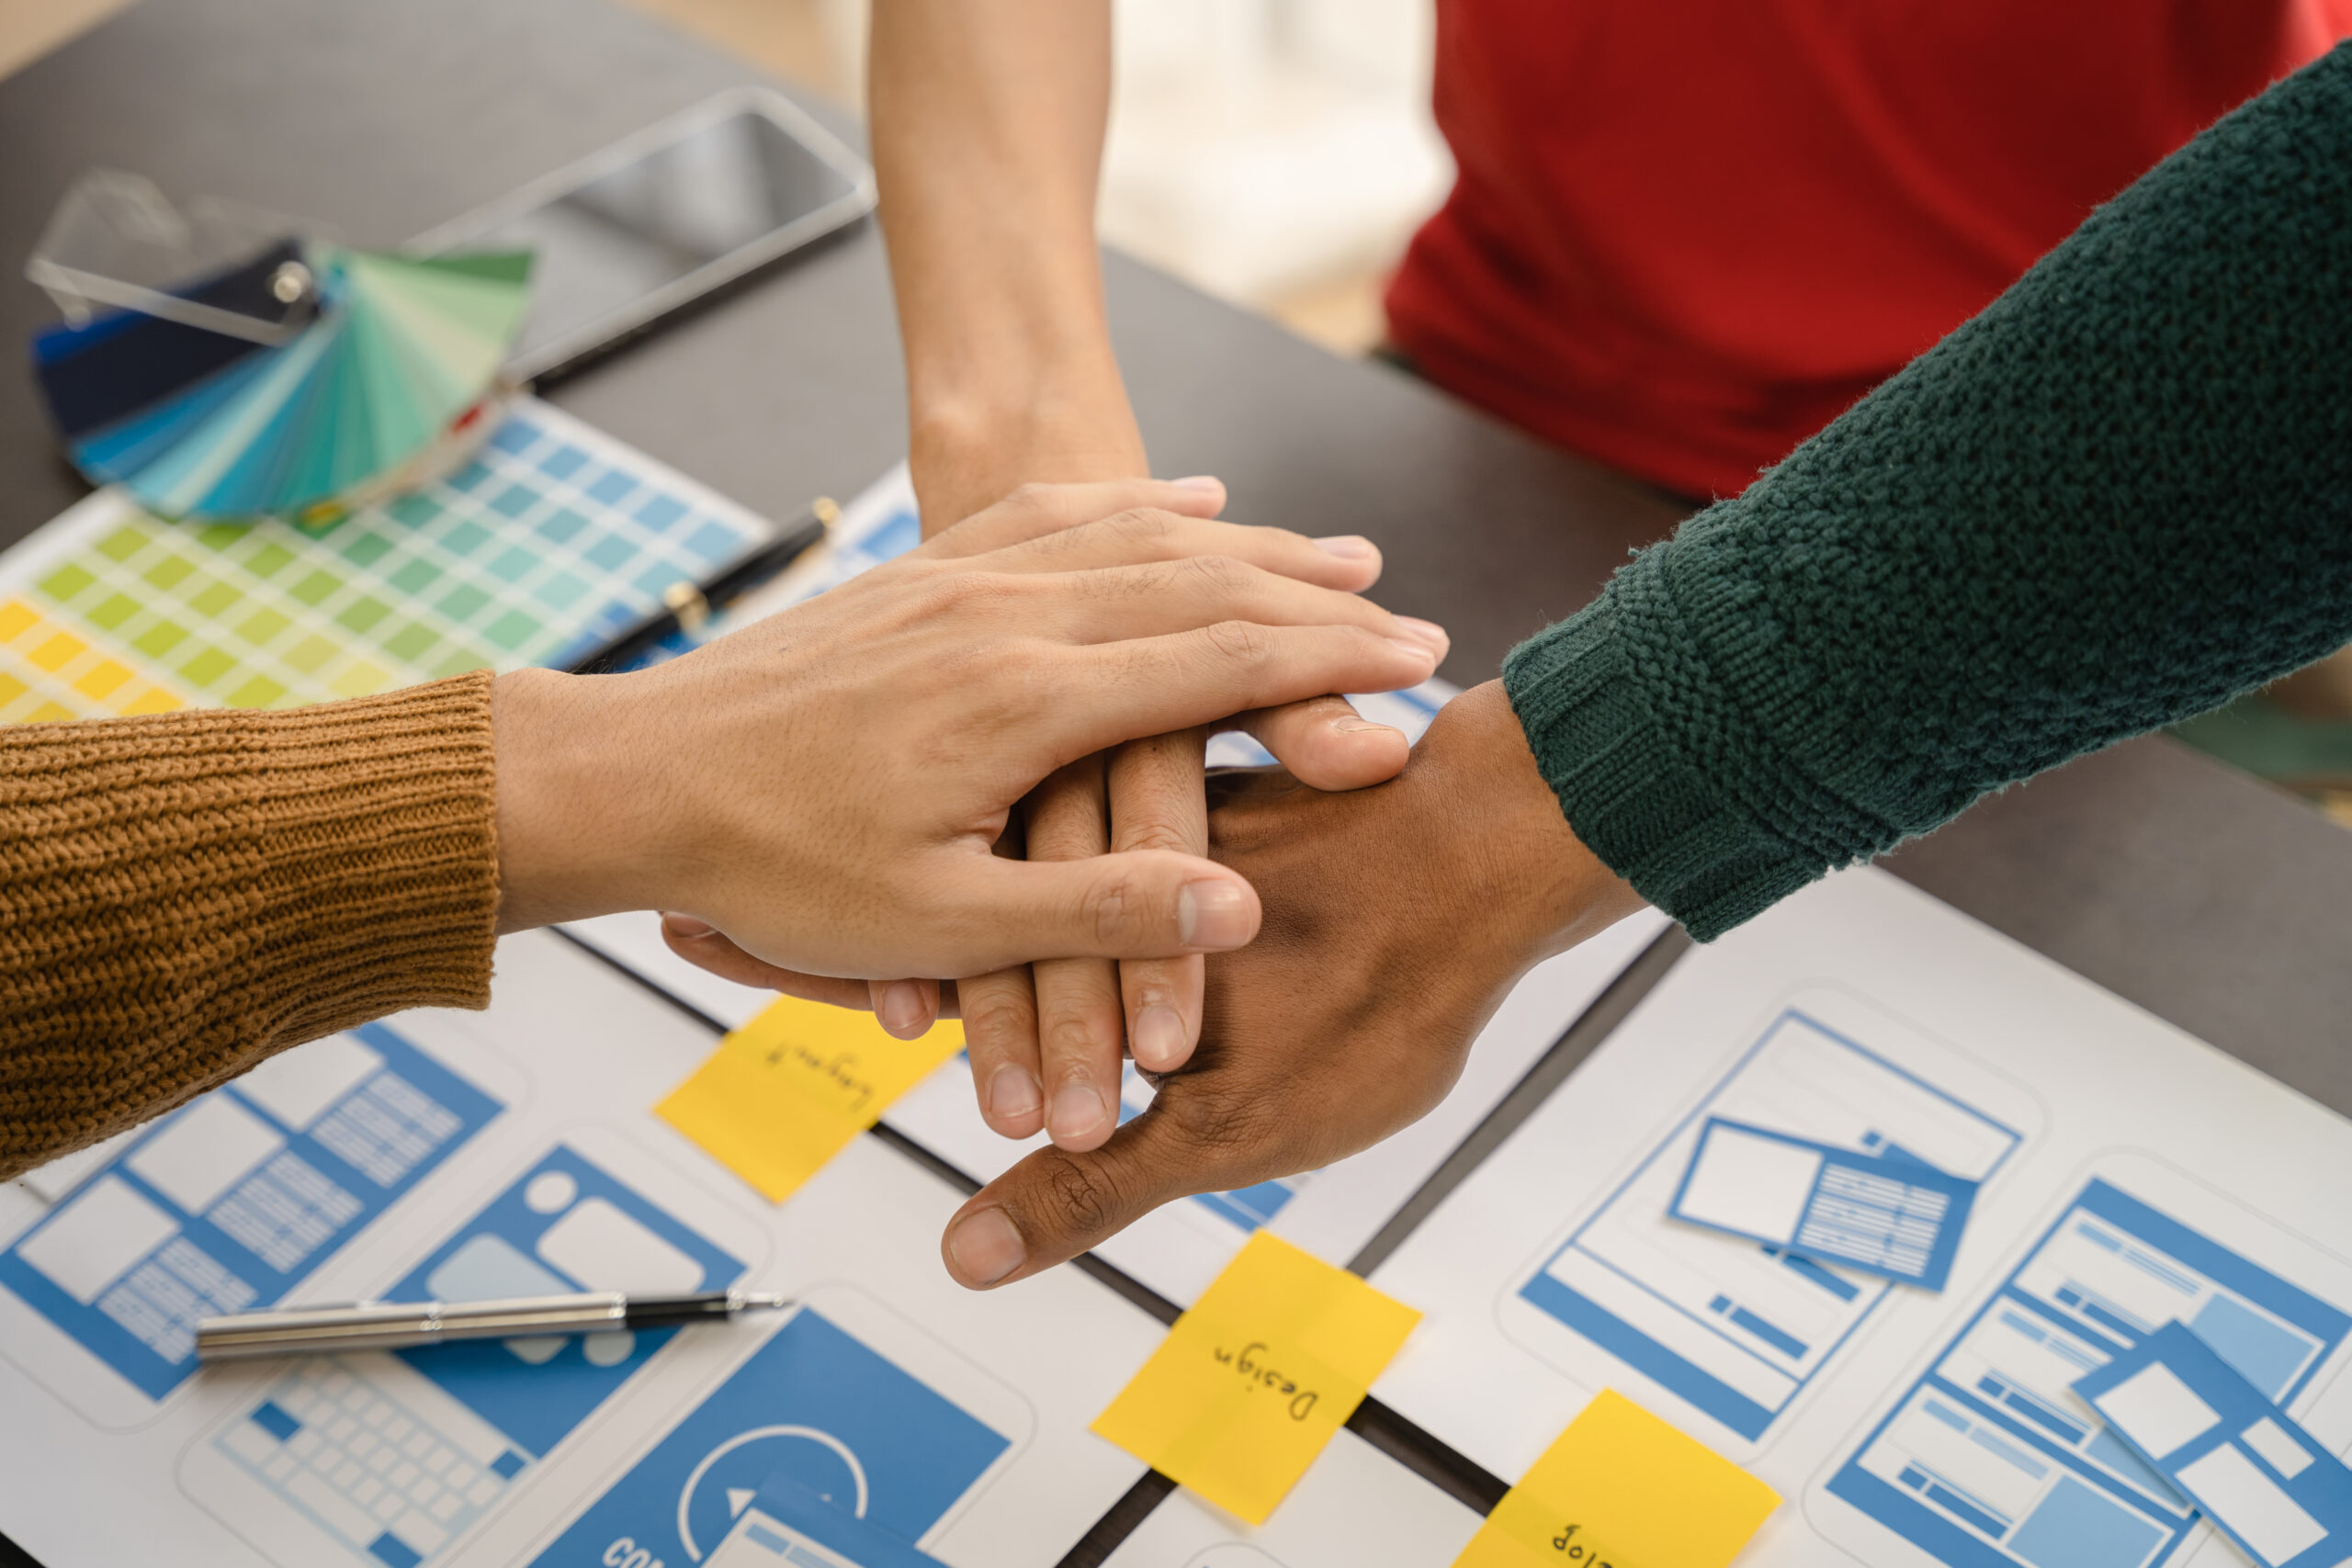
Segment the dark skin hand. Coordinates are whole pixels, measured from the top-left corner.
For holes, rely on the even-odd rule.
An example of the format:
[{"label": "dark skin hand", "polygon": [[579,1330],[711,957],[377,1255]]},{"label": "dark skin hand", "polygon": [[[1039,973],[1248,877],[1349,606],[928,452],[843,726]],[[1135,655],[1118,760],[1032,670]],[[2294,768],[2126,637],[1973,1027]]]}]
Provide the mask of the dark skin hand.
[{"label": "dark skin hand", "polygon": [[1643,901],[1577,841],[1536,768],[1498,682],[1487,683],[1447,706],[1396,781],[1340,795],[1310,790],[1282,773],[1226,776],[1210,818],[1210,855],[1243,874],[1261,896],[1264,921],[1253,943],[1209,962],[1203,1041],[1183,1068],[1159,1077],[1154,1104],[1091,1152],[1040,1148],[970,1200],[948,1225],[942,1256],[959,1282],[980,1289],[1023,1279],[1091,1248],[1159,1205],[1198,1192],[1232,1189],[1320,1168],[1386,1137],[1431,1111],[1456,1081],[1473,1039],[1514,983],[1533,964],[1602,931]]}]

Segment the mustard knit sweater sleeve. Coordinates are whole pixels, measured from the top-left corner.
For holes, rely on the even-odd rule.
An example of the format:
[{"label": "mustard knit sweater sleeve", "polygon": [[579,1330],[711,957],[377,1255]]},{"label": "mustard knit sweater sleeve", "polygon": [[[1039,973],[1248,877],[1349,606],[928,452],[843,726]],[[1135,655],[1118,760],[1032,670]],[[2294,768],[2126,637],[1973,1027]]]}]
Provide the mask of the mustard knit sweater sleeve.
[{"label": "mustard knit sweater sleeve", "polygon": [[222,711],[0,728],[0,1179],[147,1119],[290,1046],[410,1006],[486,1006],[497,905],[490,674],[483,672],[391,694],[276,713]]}]

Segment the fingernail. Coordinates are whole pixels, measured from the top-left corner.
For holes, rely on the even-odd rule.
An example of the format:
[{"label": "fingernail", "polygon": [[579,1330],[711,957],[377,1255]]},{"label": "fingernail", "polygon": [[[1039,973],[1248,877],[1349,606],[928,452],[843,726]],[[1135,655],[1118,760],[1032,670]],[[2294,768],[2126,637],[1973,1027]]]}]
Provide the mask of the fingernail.
[{"label": "fingernail", "polygon": [[1433,648],[1443,649],[1450,647],[1450,637],[1443,627],[1430,622],[1406,615],[1396,615],[1394,620],[1410,635]]},{"label": "fingernail", "polygon": [[989,1109],[997,1118],[1007,1121],[1035,1113],[1042,1102],[1042,1089],[1035,1075],[1017,1066],[1007,1064],[999,1067],[989,1082]]},{"label": "fingernail", "polygon": [[1313,541],[1317,547],[1326,553],[1344,558],[1366,558],[1374,553],[1374,547],[1367,538],[1358,536],[1336,536],[1315,538]]},{"label": "fingernail", "polygon": [[1363,733],[1377,732],[1402,733],[1392,727],[1356,716],[1343,716],[1333,721],[1332,728],[1341,733]]},{"label": "fingernail", "polygon": [[1172,1063],[1185,1045],[1185,1028],[1181,1015],[1171,1008],[1155,1005],[1143,1009],[1137,1016],[1131,1043],[1132,1052],[1138,1065],[1151,1070],[1159,1070]]},{"label": "fingernail", "polygon": [[1101,1126],[1107,1114],[1101,1097],[1091,1086],[1071,1082],[1057,1091],[1047,1117],[1049,1133],[1056,1142],[1088,1137]]},{"label": "fingernail", "polygon": [[1019,1233],[1001,1210],[990,1208],[969,1214],[954,1225],[947,1239],[947,1251],[957,1273],[967,1283],[982,1286],[996,1284],[1018,1269],[1025,1258],[1025,1248]]},{"label": "fingernail", "polygon": [[709,924],[688,915],[673,912],[663,912],[661,918],[663,928],[668,934],[685,940],[695,940],[713,934],[715,928]]},{"label": "fingernail", "polygon": [[1222,490],[1222,481],[1214,476],[1197,475],[1181,478],[1171,481],[1176,487],[1201,491]]},{"label": "fingernail", "polygon": [[887,1030],[894,1034],[911,1033],[925,1025],[927,1010],[921,989],[911,981],[902,980],[886,985],[876,1010],[877,1019]]},{"label": "fingernail", "polygon": [[1406,637],[1391,637],[1386,639],[1394,646],[1419,660],[1434,665],[1439,656],[1439,649],[1428,643]]},{"label": "fingernail", "polygon": [[1224,951],[1244,945],[1253,933],[1244,890],[1236,883],[1221,879],[1204,879],[1189,883],[1181,889],[1178,903],[1180,944]]}]

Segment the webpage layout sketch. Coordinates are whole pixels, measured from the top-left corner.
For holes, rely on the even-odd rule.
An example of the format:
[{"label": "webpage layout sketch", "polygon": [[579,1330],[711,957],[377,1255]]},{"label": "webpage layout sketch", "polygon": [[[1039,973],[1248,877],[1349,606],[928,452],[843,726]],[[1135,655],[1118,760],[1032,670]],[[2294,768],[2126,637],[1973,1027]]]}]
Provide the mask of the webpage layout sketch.
[{"label": "webpage layout sketch", "polygon": [[821,1286],[737,1369],[622,1474],[534,1561],[537,1568],[571,1568],[578,1564],[724,1564],[726,1568],[900,1568],[945,1526],[1028,1441],[1035,1417],[1025,1399],[858,1289]]},{"label": "webpage layout sketch", "polygon": [[[460,1343],[401,1351],[300,1358],[191,1453],[181,1472],[189,1494],[289,1568],[330,1561],[313,1529],[368,1568],[414,1568],[497,1506],[514,1483],[607,1402],[678,1330],[667,1328]],[[546,1153],[381,1295],[385,1300],[456,1302],[607,1290],[668,1294],[727,1289],[743,1276],[747,1262],[653,1201],[606,1164],[627,1166],[632,1147],[614,1138],[600,1145],[601,1162],[565,1144]]]},{"label": "webpage layout sketch", "polygon": [[0,1335],[0,1350],[106,1425],[138,1417],[195,1373],[194,1328],[200,1317],[274,1307],[303,1278],[421,1182],[501,1112],[503,1100],[382,1024],[368,1024],[278,1056],[142,1130],[96,1168],[75,1172],[53,1193],[51,1212],[0,1254],[0,1285],[139,1394],[128,1402],[60,1373],[29,1334]]},{"label": "webpage layout sketch", "polygon": [[[2283,1408],[2294,1403],[2352,1328],[2346,1312],[2189,1224],[2114,1180],[2094,1177],[1829,1480],[1826,1490],[1935,1560],[1960,1568],[2146,1568],[2173,1560],[2199,1519],[2196,1507],[2073,1393],[2075,1383],[2139,1349],[2168,1324],[2181,1324],[2267,1401]],[[2334,1278],[2342,1267],[2314,1261],[2314,1270]]]},{"label": "webpage layout sketch", "polygon": [[1887,1279],[1677,1221],[1669,1213],[1709,1119],[1773,1128],[1827,1146],[1876,1152],[1896,1147],[1936,1169],[1975,1183],[1991,1179],[2019,1147],[2028,1121],[2016,1087],[1886,1021],[1875,1040],[1834,1027],[1799,1004],[1784,1010],[1590,1215],[1552,1249],[1517,1289],[1517,1310],[1505,1314],[1506,1332],[1559,1365],[1564,1333],[1598,1347],[1747,1441],[1759,1441],[1896,1285]]}]

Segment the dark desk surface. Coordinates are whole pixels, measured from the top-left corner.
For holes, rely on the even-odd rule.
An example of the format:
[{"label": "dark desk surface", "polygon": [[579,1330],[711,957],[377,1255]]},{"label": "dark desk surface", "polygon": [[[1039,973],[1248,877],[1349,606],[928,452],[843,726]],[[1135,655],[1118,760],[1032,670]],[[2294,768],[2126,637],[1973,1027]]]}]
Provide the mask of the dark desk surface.
[{"label": "dark desk surface", "polygon": [[[151,175],[174,194],[214,193],[328,220],[358,243],[393,243],[754,71],[628,12],[589,0],[150,0],[0,85],[0,341],[19,343],[50,310],[17,271],[62,190],[85,167],[103,164]],[[1675,513],[1638,488],[1524,439],[1380,367],[1342,362],[1143,267],[1113,259],[1110,289],[1114,332],[1159,470],[1223,475],[1238,518],[1372,536],[1389,558],[1384,601],[1447,624],[1456,640],[1445,674],[1466,684],[1488,678],[1510,643],[1588,599],[1629,547],[1669,530]],[[1994,800],[1893,858],[1892,868],[1952,904],[2344,1112],[2352,1102],[2352,838],[2301,805],[2161,739],[2090,758]],[[787,515],[814,494],[851,495],[904,452],[902,387],[879,238],[870,225],[561,386],[553,400],[772,515]],[[45,433],[20,353],[0,368],[0,546],[14,541],[82,493]]]}]

